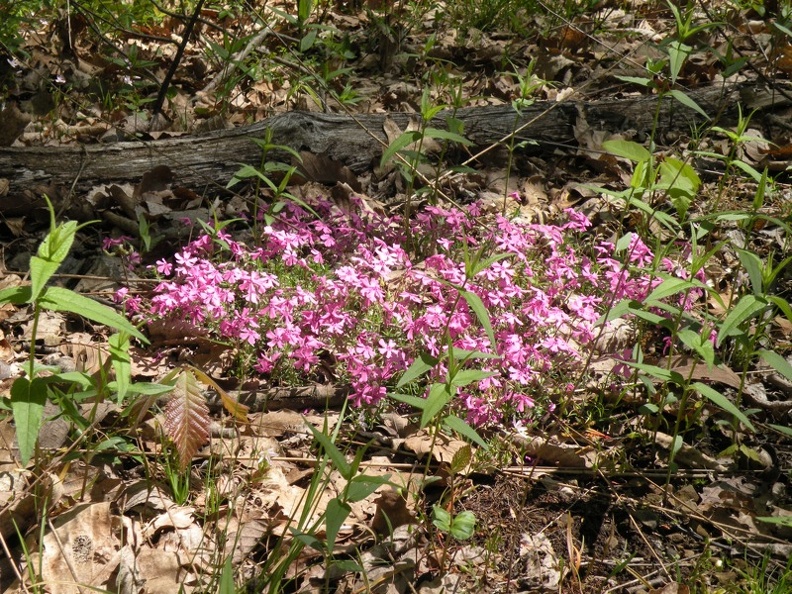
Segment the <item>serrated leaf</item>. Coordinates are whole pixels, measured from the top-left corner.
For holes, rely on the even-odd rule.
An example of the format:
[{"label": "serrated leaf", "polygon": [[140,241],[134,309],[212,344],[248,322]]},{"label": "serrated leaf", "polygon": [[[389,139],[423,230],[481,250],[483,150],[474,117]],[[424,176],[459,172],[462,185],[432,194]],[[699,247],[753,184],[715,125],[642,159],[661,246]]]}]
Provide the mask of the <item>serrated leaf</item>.
[{"label": "serrated leaf", "polygon": [[195,374],[197,379],[217,392],[225,409],[238,420],[245,423],[248,422],[247,414],[249,411],[249,407],[239,402],[231,396],[216,383],[212,378],[202,371],[194,367],[190,366],[191,371]]},{"label": "serrated leaf", "polygon": [[466,445],[458,449],[453,455],[449,471],[453,475],[463,471],[470,463],[472,456],[472,449],[468,443]]},{"label": "serrated leaf", "polygon": [[200,392],[198,383],[194,375],[189,371],[182,370],[176,377],[172,393],[165,407],[164,413],[165,419],[164,424],[165,432],[174,444],[179,456],[179,462],[182,469],[186,469],[199,448],[206,444],[209,439],[210,414],[205,399]]},{"label": "serrated leaf", "polygon": [[42,378],[35,378],[32,382],[25,378],[17,378],[11,386],[10,395],[11,407],[15,424],[17,440],[22,465],[26,466],[33,455],[41,426],[43,422],[43,413],[47,397],[47,384]]},{"label": "serrated leaf", "polygon": [[726,412],[732,415],[736,418],[751,431],[756,432],[755,428],[745,414],[741,411],[729,400],[724,396],[709,386],[700,382],[696,382],[691,385],[691,388],[698,392]]},{"label": "serrated leaf", "polygon": [[111,308],[70,290],[59,287],[50,286],[45,289],[39,300],[41,307],[55,311],[65,311],[76,314],[119,331],[125,332],[135,337],[144,343],[148,344],[146,337],[130,322]]}]

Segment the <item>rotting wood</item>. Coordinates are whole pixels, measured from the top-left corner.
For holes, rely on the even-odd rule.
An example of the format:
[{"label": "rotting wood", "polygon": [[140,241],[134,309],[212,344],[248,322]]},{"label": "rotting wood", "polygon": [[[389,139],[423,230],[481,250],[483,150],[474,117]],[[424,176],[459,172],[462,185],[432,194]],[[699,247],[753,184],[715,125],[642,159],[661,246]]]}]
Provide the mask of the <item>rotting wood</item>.
[{"label": "rotting wood", "polygon": [[[328,156],[341,161],[357,173],[368,170],[378,160],[387,141],[383,127],[388,117],[403,130],[416,115],[403,113],[350,115],[327,113],[286,112],[245,127],[203,135],[144,142],[124,142],[106,145],[43,147],[0,147],[0,180],[8,180],[8,189],[0,198],[0,213],[6,216],[21,216],[42,205],[41,195],[62,196],[73,190],[73,197],[83,197],[91,188],[104,183],[137,183],[144,173],[159,165],[167,166],[175,173],[174,185],[215,194],[223,187],[243,163],[257,164],[261,151],[251,138],[262,138],[267,127],[273,132],[273,143]],[[463,122],[466,137],[478,148],[507,140],[517,128],[516,140],[529,142],[526,150],[576,144],[575,128],[583,117],[589,128],[623,134],[641,141],[653,130],[657,116],[656,132],[661,137],[673,132],[685,134],[705,121],[701,114],[667,97],[658,107],[657,96],[636,96],[598,101],[534,102],[519,114],[509,105],[461,109],[456,112],[442,112],[429,125],[442,128],[451,114]],[[754,122],[763,115],[775,114],[791,105],[792,87],[785,89],[784,93],[746,83],[738,85],[711,86],[686,93],[719,125],[728,126],[737,122],[739,104],[744,115],[756,110]]]}]

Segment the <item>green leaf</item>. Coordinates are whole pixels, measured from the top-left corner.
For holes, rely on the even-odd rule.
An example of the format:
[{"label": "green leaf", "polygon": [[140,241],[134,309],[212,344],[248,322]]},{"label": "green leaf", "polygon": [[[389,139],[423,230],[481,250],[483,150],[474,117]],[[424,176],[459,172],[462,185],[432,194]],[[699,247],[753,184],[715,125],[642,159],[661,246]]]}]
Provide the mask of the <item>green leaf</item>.
[{"label": "green leaf", "polygon": [[608,140],[603,143],[603,148],[609,153],[629,160],[635,163],[647,161],[651,159],[651,153],[644,147],[636,142],[623,140]]},{"label": "green leaf", "polygon": [[351,507],[345,502],[340,501],[337,497],[329,501],[326,508],[326,545],[328,553],[332,551],[339,531],[345,521],[351,512]]},{"label": "green leaf", "polygon": [[11,287],[1,290],[0,291],[0,303],[8,303],[18,305],[30,302],[31,290],[30,286],[18,286],[16,287]]},{"label": "green leaf", "polygon": [[420,132],[416,131],[412,131],[403,133],[391,143],[383,153],[380,164],[380,167],[384,167],[387,162],[388,164],[397,153],[411,144],[420,138]]},{"label": "green leaf", "polygon": [[315,44],[317,37],[318,33],[318,29],[311,29],[300,41],[300,51],[305,52],[309,50]]},{"label": "green leaf", "polygon": [[461,387],[468,385],[471,383],[479,381],[495,375],[497,373],[480,370],[463,370],[456,373],[453,377],[449,378],[449,382],[452,386]]},{"label": "green leaf", "polygon": [[26,466],[34,453],[40,429],[43,422],[43,413],[47,397],[47,384],[42,378],[34,378],[32,382],[25,377],[16,379],[11,387],[10,398],[22,466]]},{"label": "green leaf", "polygon": [[628,83],[636,84],[647,87],[652,87],[654,83],[653,83],[652,79],[642,77],[624,76],[618,75],[614,77]]},{"label": "green leaf", "polygon": [[451,529],[451,514],[440,506],[434,504],[433,509],[433,524],[439,530],[444,533],[449,533]]},{"label": "green leaf", "polygon": [[392,484],[390,480],[390,475],[375,476],[362,474],[354,477],[349,483],[346,495],[346,500],[352,503],[364,500],[382,486]]},{"label": "green leaf", "polygon": [[401,402],[408,404],[420,410],[424,409],[426,405],[426,399],[424,398],[410,395],[397,393],[392,393],[388,395],[395,400]]},{"label": "green leaf", "polygon": [[457,450],[453,455],[449,470],[451,475],[457,474],[467,468],[472,458],[472,450],[469,444]]},{"label": "green leaf", "polygon": [[117,403],[121,404],[127,395],[131,381],[131,361],[129,353],[130,343],[129,336],[124,333],[119,333],[111,335],[108,340],[111,362],[115,372],[116,378],[114,386],[117,394]]},{"label": "green leaf", "polygon": [[663,382],[673,382],[679,385],[684,385],[686,379],[678,372],[654,365],[629,361],[625,361],[625,364],[629,366],[640,370],[652,377]]},{"label": "green leaf", "polygon": [[472,511],[465,510],[454,517],[451,526],[450,533],[456,540],[466,540],[473,536],[475,528],[476,518]]},{"label": "green leaf", "polygon": [[683,92],[677,89],[671,89],[668,93],[681,104],[697,112],[709,121],[710,117],[692,98],[691,98]]},{"label": "green leaf", "polygon": [[459,289],[461,294],[468,304],[471,309],[475,314],[485,331],[493,349],[496,347],[494,333],[489,314],[480,297],[471,291]]},{"label": "green leaf", "polygon": [[756,432],[755,428],[745,414],[741,411],[729,400],[724,396],[709,386],[700,382],[694,382],[690,387],[698,392],[726,412],[731,414],[752,431]]},{"label": "green leaf", "polygon": [[481,437],[467,422],[455,415],[449,415],[443,419],[443,423],[447,428],[461,435],[486,450],[488,450],[489,446]]},{"label": "green leaf", "polygon": [[763,262],[757,255],[752,252],[742,249],[737,248],[736,251],[741,263],[747,272],[751,283],[753,294],[759,296],[763,294]]},{"label": "green leaf", "polygon": [[333,463],[336,470],[340,473],[342,477],[348,481],[352,479],[353,472],[352,467],[346,460],[342,452],[336,446],[328,436],[309,424],[308,427],[316,440],[324,450]]},{"label": "green leaf", "polygon": [[76,314],[119,331],[125,332],[135,337],[144,343],[148,344],[146,337],[130,322],[111,308],[67,289],[51,286],[46,289],[39,299],[41,307],[56,311],[65,311]]},{"label": "green leaf", "polygon": [[768,424],[769,427],[782,434],[788,437],[792,437],[792,428],[785,426],[778,425],[774,424]]},{"label": "green leaf", "polygon": [[744,295],[729,313],[721,325],[717,338],[716,346],[720,347],[724,339],[734,333],[741,333],[738,328],[742,323],[766,308],[768,304],[765,299],[752,295]]},{"label": "green leaf", "polygon": [[668,278],[659,285],[648,295],[644,301],[645,304],[652,304],[652,302],[659,301],[670,296],[693,288],[696,286],[692,281],[676,278]]},{"label": "green leaf", "polygon": [[402,376],[397,384],[397,389],[409,384],[417,379],[432,369],[438,364],[439,360],[427,353],[423,353],[416,358],[407,370]]},{"label": "green leaf", "polygon": [[420,427],[425,428],[432,420],[432,419],[444,409],[453,397],[454,391],[453,387],[438,383],[431,386],[426,400],[426,404],[422,412]]},{"label": "green leaf", "polygon": [[792,380],[792,366],[784,357],[773,351],[763,349],[757,353],[763,360],[784,377],[787,379]]},{"label": "green leaf", "polygon": [[446,140],[467,146],[472,145],[472,142],[459,134],[446,130],[438,129],[429,127],[424,130],[425,136],[435,139],[439,139]]},{"label": "green leaf", "polygon": [[234,581],[234,571],[232,565],[232,557],[228,556],[225,561],[223,567],[220,577],[218,587],[218,594],[236,594],[237,590]]},{"label": "green leaf", "polygon": [[53,228],[40,245],[36,256],[31,257],[30,262],[31,293],[30,302],[34,301],[38,298],[47,282],[57,270],[67,255],[73,243],[77,228],[77,221],[70,221]]}]

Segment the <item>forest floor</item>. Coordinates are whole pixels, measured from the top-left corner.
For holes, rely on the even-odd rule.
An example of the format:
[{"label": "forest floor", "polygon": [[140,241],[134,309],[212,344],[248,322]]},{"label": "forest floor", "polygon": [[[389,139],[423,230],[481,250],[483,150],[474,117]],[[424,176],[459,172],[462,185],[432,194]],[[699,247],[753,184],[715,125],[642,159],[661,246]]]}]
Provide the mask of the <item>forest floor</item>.
[{"label": "forest floor", "polygon": [[[176,53],[192,14],[164,14],[137,2],[110,19],[98,2],[72,3],[70,10],[26,23],[0,63],[2,146],[61,146],[165,139],[246,125],[286,111],[416,114],[414,128],[386,130],[391,149],[361,174],[315,154],[283,158],[283,147],[265,147],[261,163],[240,164],[240,180],[226,189],[178,186],[179,169],[123,186],[104,179],[90,194],[70,197],[87,215],[53,281],[129,316],[149,341],[114,342],[111,330],[66,311],[38,310],[21,301],[2,304],[0,462],[0,592],[422,592],[700,593],[792,591],[792,463],[789,268],[792,210],[785,111],[721,128],[714,113],[695,130],[649,136],[580,125],[577,144],[468,146],[462,130],[436,131],[420,121],[437,110],[550,101],[561,103],[655,95],[689,106],[688,92],[737,82],[771,89],[792,73],[792,32],[785,13],[724,1],[679,7],[663,2],[461,2],[454,6],[420,0],[414,3],[351,5],[303,2],[202,7],[182,55]],[[474,289],[476,275],[520,266],[518,248],[506,258],[506,227],[521,237],[546,237],[512,278],[522,290],[551,294],[551,312],[564,318],[553,328],[495,301],[496,289]],[[3,289],[27,285],[32,259],[50,228],[46,210],[19,216],[2,213]],[[41,430],[30,461],[20,450],[20,383],[32,352],[50,377]],[[588,272],[657,279],[643,295],[610,300],[597,279],[588,279],[594,318],[571,318],[573,293],[550,292]],[[515,324],[542,342],[529,378],[478,353]],[[323,319],[311,335],[310,306],[354,277],[358,300],[322,302],[338,324],[365,317],[352,346]],[[292,319],[249,287],[267,277],[302,300]],[[194,276],[201,261],[225,279],[227,320],[212,319],[213,278]],[[451,336],[481,364],[456,371]],[[151,113],[172,62],[179,62],[157,118]],[[545,281],[561,253],[575,259],[566,275]],[[275,348],[292,322],[304,333],[283,352]],[[445,252],[463,262],[459,278],[438,263]],[[570,212],[585,215],[592,227],[573,235]],[[192,310],[167,307],[190,287]],[[647,260],[632,257],[636,245],[649,246]],[[374,285],[363,283],[389,257]],[[493,273],[491,287],[513,286]],[[453,335],[461,302],[467,315]]]}]

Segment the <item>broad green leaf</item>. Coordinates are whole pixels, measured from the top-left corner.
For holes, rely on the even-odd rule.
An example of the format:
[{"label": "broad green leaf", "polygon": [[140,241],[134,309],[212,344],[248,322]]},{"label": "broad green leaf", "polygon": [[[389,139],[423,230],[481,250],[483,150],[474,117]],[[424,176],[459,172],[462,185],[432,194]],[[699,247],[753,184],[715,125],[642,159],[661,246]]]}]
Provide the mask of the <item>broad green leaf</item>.
[{"label": "broad green leaf", "polygon": [[603,143],[603,148],[609,153],[629,160],[635,163],[651,160],[651,153],[643,146],[633,141],[621,140],[608,140]]},{"label": "broad green leaf", "polygon": [[643,303],[650,304],[655,301],[658,301],[675,294],[694,288],[695,284],[690,281],[677,278],[668,278],[659,285],[648,295]]},{"label": "broad green leaf", "polygon": [[426,404],[422,412],[420,427],[425,428],[434,418],[438,414],[444,409],[454,396],[454,387],[438,383],[431,386],[426,400]]},{"label": "broad green leaf", "polygon": [[439,361],[438,359],[426,353],[423,353],[417,357],[402,376],[397,384],[397,389],[409,384],[417,379],[435,367]]},{"label": "broad green leaf", "polygon": [[738,328],[743,322],[752,317],[767,307],[767,301],[763,298],[752,295],[744,295],[730,312],[722,323],[717,337],[716,346],[720,347],[724,339],[734,333],[738,332]]},{"label": "broad green leaf", "polygon": [[383,153],[380,164],[380,167],[384,167],[386,163],[389,163],[394,156],[400,151],[408,146],[420,138],[420,132],[413,131],[403,133],[391,143]]},{"label": "broad green leaf", "polygon": [[426,136],[435,139],[439,139],[446,140],[467,146],[472,145],[472,142],[459,134],[445,130],[433,128],[426,128],[424,132]]},{"label": "broad green leaf", "polygon": [[788,437],[792,437],[792,427],[784,426],[773,424],[768,424],[769,427],[782,434]]},{"label": "broad green leaf", "polygon": [[31,290],[30,286],[18,286],[16,287],[9,287],[0,291],[0,303],[9,303],[18,305],[30,302]]},{"label": "broad green leaf", "polygon": [[672,82],[675,83],[683,65],[691,51],[692,47],[685,44],[677,40],[674,40],[668,44],[669,63],[670,77]]},{"label": "broad green leaf", "polygon": [[469,509],[461,512],[453,518],[451,525],[450,533],[456,540],[466,540],[472,537],[474,533],[476,520],[475,515]]},{"label": "broad green leaf", "polygon": [[652,87],[653,83],[652,79],[641,77],[625,76],[617,75],[615,78],[629,83],[636,84],[646,87]]},{"label": "broad green leaf", "polygon": [[748,418],[729,400],[724,396],[709,386],[700,382],[694,382],[691,386],[692,389],[698,392],[726,412],[732,415],[752,431],[756,432],[755,428]]},{"label": "broad green leaf", "polygon": [[444,533],[449,533],[451,529],[451,514],[440,506],[435,504],[433,507],[433,524],[439,530]]},{"label": "broad green leaf", "polygon": [[111,361],[115,372],[115,388],[117,395],[117,403],[121,404],[126,397],[131,381],[131,361],[129,353],[130,343],[129,336],[124,333],[118,333],[110,336],[108,340]]},{"label": "broad green leaf", "polygon": [[449,415],[443,419],[444,426],[453,431],[461,435],[486,450],[488,450],[489,446],[481,437],[467,422],[455,415]]},{"label": "broad green leaf", "polygon": [[225,560],[219,581],[217,593],[220,594],[236,594],[237,592],[234,579],[234,570],[232,566],[232,557],[230,554]]},{"label": "broad green leaf", "polygon": [[692,98],[680,90],[676,89],[672,89],[668,93],[681,104],[697,112],[709,121],[710,117]]},{"label": "broad green leaf", "polygon": [[424,409],[426,405],[426,399],[424,398],[410,395],[397,393],[392,393],[388,395],[395,400],[401,402],[408,404],[420,410]]},{"label": "broad green leaf", "polygon": [[314,28],[314,29],[309,30],[307,34],[300,40],[300,51],[305,52],[309,50],[315,44],[318,34],[318,30]]},{"label": "broad green leaf", "polygon": [[119,331],[125,332],[135,337],[144,343],[148,344],[146,337],[130,322],[111,308],[67,289],[49,286],[40,297],[40,304],[43,308],[58,311],[65,311],[76,314]]},{"label": "broad green leaf", "polygon": [[497,373],[480,370],[463,370],[458,372],[450,379],[449,383],[454,386],[458,387],[462,387],[495,375]]},{"label": "broad green leaf", "polygon": [[774,351],[766,350],[761,350],[757,353],[763,360],[779,373],[787,379],[792,380],[792,365],[783,357]]},{"label": "broad green leaf", "polygon": [[792,323],[792,308],[788,302],[784,298],[776,296],[767,296],[768,300],[779,308],[786,318]]},{"label": "broad green leaf", "polygon": [[383,485],[391,485],[390,475],[375,476],[362,474],[356,476],[349,482],[348,489],[346,493],[346,500],[352,503],[364,500],[365,499]]},{"label": "broad green leaf", "polygon": [[792,527],[792,516],[757,516],[756,519],[763,522],[768,523],[774,524],[787,527]]},{"label": "broad green leaf", "polygon": [[493,349],[496,347],[494,333],[489,314],[487,310],[479,296],[472,292],[467,290],[460,290],[461,294],[468,304],[471,309],[475,314],[485,331]]},{"label": "broad green leaf", "polygon": [[333,498],[328,503],[326,509],[325,523],[326,535],[326,544],[328,552],[332,552],[339,531],[349,515],[351,511],[351,507],[345,502],[343,502],[337,498]]},{"label": "broad green leaf", "polygon": [[747,272],[751,283],[751,287],[754,295],[760,296],[763,292],[763,262],[755,253],[742,249],[737,248],[736,251],[741,263]]},{"label": "broad green leaf", "polygon": [[36,256],[31,257],[30,262],[31,294],[30,299],[31,303],[38,298],[46,284],[62,263],[72,246],[78,225],[76,221],[69,221],[53,228],[40,245]]},{"label": "broad green leaf", "polygon": [[499,355],[492,353],[487,353],[482,351],[462,349],[463,348],[453,347],[452,350],[453,356],[455,360],[462,362],[475,359],[501,359]]},{"label": "broad green leaf", "polygon": [[654,365],[643,363],[629,361],[625,361],[625,364],[631,367],[635,368],[656,379],[665,382],[673,382],[682,385],[685,383],[685,378],[678,372]]},{"label": "broad green leaf", "polygon": [[11,387],[10,398],[22,466],[26,466],[33,455],[43,420],[43,414],[47,396],[47,383],[41,378],[34,378],[32,382],[23,377],[15,380]]},{"label": "broad green leaf", "polygon": [[352,466],[346,460],[343,454],[332,441],[328,436],[309,424],[307,424],[309,429],[318,443],[324,450],[332,462],[335,468],[344,479],[351,480],[353,473]]}]

